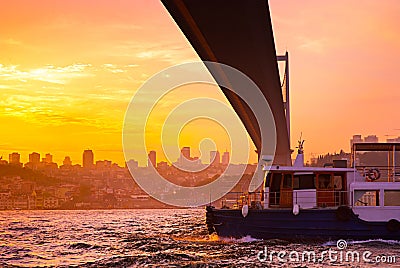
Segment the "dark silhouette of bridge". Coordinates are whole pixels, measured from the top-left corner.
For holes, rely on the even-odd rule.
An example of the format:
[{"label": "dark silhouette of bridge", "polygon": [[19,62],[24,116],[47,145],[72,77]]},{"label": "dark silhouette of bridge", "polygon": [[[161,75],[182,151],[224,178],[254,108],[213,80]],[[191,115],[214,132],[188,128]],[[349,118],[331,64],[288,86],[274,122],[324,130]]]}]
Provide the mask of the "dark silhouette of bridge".
[{"label": "dark silhouette of bridge", "polygon": [[[282,92],[277,60],[288,60],[288,55],[277,58],[268,1],[262,0],[161,0],[173,18],[202,60],[222,63],[233,67],[241,71],[253,80],[262,92],[269,104],[275,119],[277,142],[274,164],[283,165],[291,165],[291,153],[290,146],[288,92]],[[258,152],[261,152],[261,130],[251,109],[244,101],[231,91],[221,86],[221,89],[242,121],[256,147]]]}]

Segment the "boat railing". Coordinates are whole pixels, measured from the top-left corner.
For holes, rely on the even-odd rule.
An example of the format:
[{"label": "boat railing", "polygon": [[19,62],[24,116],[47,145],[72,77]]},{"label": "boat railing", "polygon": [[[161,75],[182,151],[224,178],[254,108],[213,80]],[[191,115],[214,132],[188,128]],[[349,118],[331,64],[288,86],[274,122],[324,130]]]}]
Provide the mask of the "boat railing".
[{"label": "boat railing", "polygon": [[[374,181],[376,172],[373,176],[365,176],[372,173],[367,170],[375,169],[379,169],[381,174],[380,178],[375,180],[383,181],[392,182],[400,181],[400,167],[398,167],[396,159],[396,155],[400,152],[400,143],[396,142],[388,142],[384,143],[374,142],[356,142],[352,144],[351,153],[351,159],[352,167],[354,167],[362,174],[370,181]],[[366,153],[380,152],[381,155],[377,157],[374,161],[382,157],[382,153],[386,153],[386,159],[381,159],[379,162],[380,167],[376,165],[372,166],[359,165],[358,162],[360,162],[359,157],[361,152]]]},{"label": "boat railing", "polygon": [[262,191],[259,191],[255,192],[231,192],[227,193],[221,201],[222,205],[222,208],[237,209],[241,209],[244,205],[248,205],[251,209],[262,209],[262,203],[264,200],[264,192]]},{"label": "boat railing", "polygon": [[247,193],[241,192],[231,192],[225,195],[221,202],[222,208],[231,209],[241,209],[244,205],[248,205],[250,209],[275,208],[290,208],[294,206],[294,204],[298,204],[300,208],[336,207],[344,205],[348,205],[348,191],[330,190],[321,189],[317,190],[316,189],[296,190],[286,190],[282,189],[279,191],[269,191],[265,192],[261,191]]},{"label": "boat railing", "polygon": [[[369,181],[373,181],[374,177],[375,176],[379,174],[379,178],[376,180],[379,181],[396,182],[400,182],[400,167],[387,165],[383,166],[384,165],[357,165],[356,167],[357,171]],[[379,173],[374,174],[373,171],[377,171]]]},{"label": "boat railing", "polygon": [[267,195],[266,199],[268,202],[268,207],[291,207],[295,204],[297,204],[302,208],[327,207],[336,207],[348,204],[348,191],[330,190],[320,189],[318,190],[314,189],[306,190],[281,190],[278,192],[267,192],[266,195]]}]

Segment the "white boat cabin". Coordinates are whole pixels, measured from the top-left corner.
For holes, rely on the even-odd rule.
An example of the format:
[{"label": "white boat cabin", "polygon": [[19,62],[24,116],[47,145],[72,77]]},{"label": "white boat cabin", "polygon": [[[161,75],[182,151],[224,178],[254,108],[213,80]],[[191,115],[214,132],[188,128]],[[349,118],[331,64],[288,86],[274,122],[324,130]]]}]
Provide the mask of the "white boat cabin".
[{"label": "white boat cabin", "polygon": [[[332,166],[326,167],[304,167],[302,150],[300,150],[294,166],[263,166],[266,174],[262,191],[263,195],[261,202],[264,209],[293,208],[293,212],[304,209],[336,208],[340,206],[347,206],[352,208],[354,213],[364,220],[371,221],[379,221],[391,219],[400,220],[400,173],[396,165],[396,152],[400,151],[400,143],[385,143],[367,144],[353,144],[352,161],[352,167],[348,168],[346,161],[339,161]],[[385,166],[379,166],[369,167],[356,165],[357,153],[361,151],[385,151],[390,153],[392,162]]]}]

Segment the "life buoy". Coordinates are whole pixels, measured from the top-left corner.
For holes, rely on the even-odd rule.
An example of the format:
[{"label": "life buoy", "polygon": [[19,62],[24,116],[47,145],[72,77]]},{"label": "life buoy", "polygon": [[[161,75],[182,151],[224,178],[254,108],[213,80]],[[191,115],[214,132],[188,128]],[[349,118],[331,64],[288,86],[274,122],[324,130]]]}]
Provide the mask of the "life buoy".
[{"label": "life buoy", "polygon": [[349,221],[352,215],[352,209],[347,206],[340,206],[336,211],[336,216],[339,221]]},{"label": "life buoy", "polygon": [[400,223],[399,221],[395,219],[392,219],[388,221],[386,226],[389,232],[396,232],[400,230]]},{"label": "life buoy", "polygon": [[378,180],[381,176],[380,170],[377,168],[373,168],[366,170],[365,168],[364,170],[364,174],[367,180],[372,181]]}]

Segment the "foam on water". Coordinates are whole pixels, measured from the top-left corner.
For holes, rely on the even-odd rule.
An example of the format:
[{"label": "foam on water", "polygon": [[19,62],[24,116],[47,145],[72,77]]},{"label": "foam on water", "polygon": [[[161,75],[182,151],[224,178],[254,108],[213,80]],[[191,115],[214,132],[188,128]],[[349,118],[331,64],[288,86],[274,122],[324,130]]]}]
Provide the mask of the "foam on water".
[{"label": "foam on water", "polygon": [[[393,245],[400,245],[400,241],[392,240],[374,239],[370,239],[366,240],[350,240],[346,241],[348,245],[366,244],[373,243],[379,243]],[[338,241],[330,241],[323,243],[322,246],[336,246],[337,242]]]},{"label": "foam on water", "polygon": [[219,240],[224,242],[231,243],[249,243],[258,241],[262,241],[262,240],[254,238],[250,237],[252,236],[247,236],[237,239],[239,238],[235,238],[219,237],[217,236]]}]

